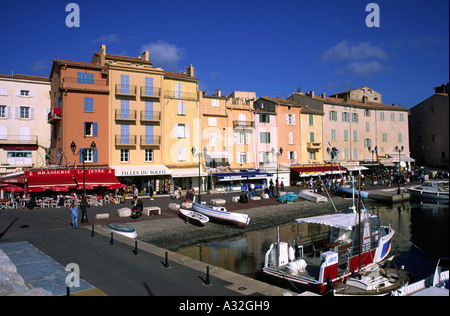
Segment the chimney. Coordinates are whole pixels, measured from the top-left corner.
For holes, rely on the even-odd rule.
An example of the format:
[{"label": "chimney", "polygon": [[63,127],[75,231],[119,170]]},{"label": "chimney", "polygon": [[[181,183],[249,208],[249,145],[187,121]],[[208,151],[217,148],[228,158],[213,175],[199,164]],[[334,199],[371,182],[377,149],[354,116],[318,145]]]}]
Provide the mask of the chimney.
[{"label": "chimney", "polygon": [[149,61],[149,53],[148,51],[144,51],[144,53],[142,55],[142,59],[145,61]]},{"label": "chimney", "polygon": [[100,48],[100,54],[102,55],[106,55],[106,45],[104,44],[102,44]]},{"label": "chimney", "polygon": [[362,101],[365,105],[367,101],[367,96],[363,96],[362,99]]},{"label": "chimney", "polygon": [[321,97],[325,99],[326,95],[327,94],[323,93],[322,92]]},{"label": "chimney", "polygon": [[187,75],[190,77],[194,77],[194,68],[191,63],[190,65],[187,69]]},{"label": "chimney", "polygon": [[217,89],[217,96],[220,97],[221,97],[221,90],[219,89]]},{"label": "chimney", "polygon": [[314,98],[315,95],[314,90],[312,90],[309,92],[309,96],[312,98]]}]

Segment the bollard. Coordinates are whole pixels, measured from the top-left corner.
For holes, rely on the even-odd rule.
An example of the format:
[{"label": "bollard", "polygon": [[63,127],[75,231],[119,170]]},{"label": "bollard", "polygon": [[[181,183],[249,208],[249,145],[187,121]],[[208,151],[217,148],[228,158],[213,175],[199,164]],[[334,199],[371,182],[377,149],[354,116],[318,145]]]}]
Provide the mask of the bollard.
[{"label": "bollard", "polygon": [[70,296],[70,287],[68,286],[66,286],[66,296]]},{"label": "bollard", "polygon": [[168,257],[168,253],[166,250],[165,255],[165,261],[164,266],[165,268],[169,268]]},{"label": "bollard", "polygon": [[94,225],[92,225],[91,236],[92,237],[94,237]]},{"label": "bollard", "polygon": [[114,245],[113,234],[111,231],[110,245]]},{"label": "bollard", "polygon": [[137,242],[136,240],[135,243],[135,249],[133,251],[134,255],[138,255]]},{"label": "bollard", "polygon": [[206,285],[210,285],[210,279],[209,272],[210,268],[208,265],[206,268],[206,278],[205,283]]}]

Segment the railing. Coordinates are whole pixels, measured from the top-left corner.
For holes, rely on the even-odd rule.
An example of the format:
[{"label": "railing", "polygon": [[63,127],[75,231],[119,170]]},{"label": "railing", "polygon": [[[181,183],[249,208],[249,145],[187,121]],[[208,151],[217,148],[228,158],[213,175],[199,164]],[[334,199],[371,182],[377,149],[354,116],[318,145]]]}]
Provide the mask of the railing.
[{"label": "railing", "polygon": [[233,128],[246,128],[251,127],[249,128],[254,128],[254,121],[243,121],[237,120],[239,121],[233,121]]},{"label": "railing", "polygon": [[140,135],[140,145],[143,146],[159,146],[161,143],[161,136],[157,135]]},{"label": "railing", "polygon": [[141,97],[154,97],[159,98],[161,95],[161,89],[162,88],[141,86],[140,89],[140,93]]},{"label": "railing", "polygon": [[115,94],[120,95],[136,96],[137,94],[137,86],[135,85],[128,85],[116,84],[115,89]]},{"label": "railing", "polygon": [[115,145],[122,146],[135,146],[136,144],[137,136],[135,135],[115,135]]},{"label": "railing", "polygon": [[7,135],[6,138],[0,138],[0,144],[4,144],[2,145],[8,144],[37,145],[38,145],[38,136],[36,135]]},{"label": "railing", "polygon": [[196,93],[184,92],[168,90],[165,90],[164,93],[165,97],[170,98],[178,99],[191,100],[198,100],[198,94]]},{"label": "railing", "polygon": [[118,120],[128,120],[135,121],[137,117],[137,111],[135,110],[130,110],[116,109],[115,112],[115,119]]},{"label": "railing", "polygon": [[145,122],[145,121],[149,122],[160,121],[161,119],[161,112],[159,111],[155,111],[151,112],[143,110],[141,110],[140,113],[140,120]]},{"label": "railing", "polygon": [[55,108],[51,110],[48,114],[48,121],[55,119],[61,119],[61,108]]}]

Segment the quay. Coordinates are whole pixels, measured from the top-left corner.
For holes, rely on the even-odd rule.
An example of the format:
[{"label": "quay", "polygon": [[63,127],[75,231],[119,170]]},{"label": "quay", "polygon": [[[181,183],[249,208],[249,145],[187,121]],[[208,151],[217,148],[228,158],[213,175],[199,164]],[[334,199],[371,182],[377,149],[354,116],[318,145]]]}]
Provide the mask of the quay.
[{"label": "quay", "polygon": [[382,189],[372,190],[368,191],[368,198],[384,202],[391,202],[393,203],[398,202],[405,201],[410,199],[410,193],[406,190],[401,190],[399,195],[398,193],[397,195],[397,188],[391,188],[387,189]]}]

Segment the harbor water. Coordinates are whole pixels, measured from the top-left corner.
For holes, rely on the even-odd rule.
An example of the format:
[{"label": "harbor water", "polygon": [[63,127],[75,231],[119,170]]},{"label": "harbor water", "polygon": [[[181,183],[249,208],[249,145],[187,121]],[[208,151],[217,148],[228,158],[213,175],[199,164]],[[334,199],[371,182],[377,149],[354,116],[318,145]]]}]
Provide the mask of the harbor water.
[{"label": "harbor water", "polygon": [[[407,270],[412,273],[414,279],[418,280],[428,276],[433,273],[437,260],[441,257],[449,257],[449,204],[427,203],[412,200],[399,203],[383,204],[369,200],[364,204],[370,213],[378,216],[384,226],[390,225],[396,232],[392,241],[391,255],[397,255],[393,262],[399,267],[403,266]],[[245,233],[241,236],[229,239],[214,240],[180,249],[177,252],[186,256],[256,279],[266,282],[270,281],[262,272],[265,254],[271,243],[276,242],[276,226],[269,229]],[[286,240],[296,238],[297,228],[295,222],[280,226],[280,240]]]}]

